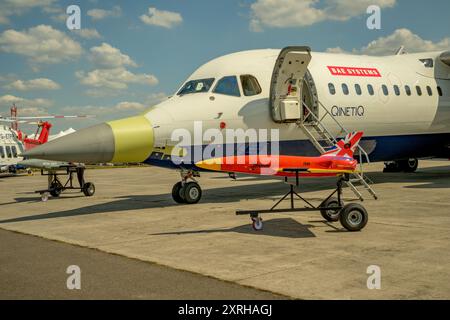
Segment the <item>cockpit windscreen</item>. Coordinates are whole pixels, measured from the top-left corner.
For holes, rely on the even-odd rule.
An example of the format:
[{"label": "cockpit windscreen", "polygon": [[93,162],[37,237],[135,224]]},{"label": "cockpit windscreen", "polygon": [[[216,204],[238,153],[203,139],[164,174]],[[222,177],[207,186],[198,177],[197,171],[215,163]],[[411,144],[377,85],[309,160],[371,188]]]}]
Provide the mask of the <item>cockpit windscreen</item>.
[{"label": "cockpit windscreen", "polygon": [[180,89],[177,95],[182,95],[196,93],[204,92],[208,92],[212,85],[214,81],[214,78],[210,78],[206,79],[193,80],[186,82],[184,86]]}]

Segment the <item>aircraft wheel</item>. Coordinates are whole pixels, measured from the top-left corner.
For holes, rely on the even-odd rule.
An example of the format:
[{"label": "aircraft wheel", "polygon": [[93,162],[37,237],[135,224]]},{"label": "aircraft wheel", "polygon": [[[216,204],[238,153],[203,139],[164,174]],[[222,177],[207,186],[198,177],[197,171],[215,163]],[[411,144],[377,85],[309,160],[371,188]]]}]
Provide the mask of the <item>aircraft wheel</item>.
[{"label": "aircraft wheel", "polygon": [[84,184],[83,190],[82,190],[85,196],[89,197],[94,195],[95,193],[95,185],[93,183],[89,182],[88,182]]},{"label": "aircraft wheel", "polygon": [[261,217],[252,217],[252,228],[256,231],[261,231],[263,228],[263,221]]},{"label": "aircraft wheel", "polygon": [[175,184],[172,189],[172,197],[175,202],[178,203],[183,204],[181,203],[186,203],[184,199],[184,191],[182,182],[180,181]]},{"label": "aircraft wheel", "polygon": [[201,198],[202,194],[202,191],[198,183],[194,182],[189,182],[184,185],[184,199],[187,204],[193,204],[198,203]]},{"label": "aircraft wheel", "polygon": [[368,221],[368,214],[366,210],[362,205],[355,203],[351,203],[344,206],[340,213],[340,221],[343,227],[349,231],[359,231],[363,229],[366,225]]},{"label": "aircraft wheel", "polygon": [[[327,210],[321,209],[320,211],[323,218],[329,222],[335,222],[339,221],[340,213],[340,209],[331,210]],[[332,197],[320,204],[320,207],[340,207],[340,205],[337,198],[333,197]],[[343,205],[343,203],[341,200],[341,205]]]},{"label": "aircraft wheel", "polygon": [[401,162],[401,166],[404,172],[411,173],[415,172],[417,170],[419,161],[418,160],[417,158],[410,158],[412,159],[405,160]]}]

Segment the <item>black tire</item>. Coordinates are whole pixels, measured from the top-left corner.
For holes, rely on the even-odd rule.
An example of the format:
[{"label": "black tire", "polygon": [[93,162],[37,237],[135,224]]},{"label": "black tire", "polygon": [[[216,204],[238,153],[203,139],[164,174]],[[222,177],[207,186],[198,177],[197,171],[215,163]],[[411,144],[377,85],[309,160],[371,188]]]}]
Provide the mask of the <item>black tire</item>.
[{"label": "black tire", "polygon": [[396,162],[385,162],[385,168],[383,170],[384,173],[393,173],[400,172],[403,170],[400,167],[400,166],[399,162],[395,161]]},{"label": "black tire", "polygon": [[[340,215],[340,210],[342,209],[331,210],[327,210],[321,209],[320,212],[323,218],[329,222],[335,222],[339,221]],[[320,207],[338,207],[343,206],[343,202],[341,199],[341,204],[339,204],[338,199],[334,197],[332,197],[320,204]]]},{"label": "black tire", "polygon": [[194,204],[199,202],[201,198],[202,194],[202,191],[198,183],[194,182],[190,182],[185,184],[184,189],[184,199],[187,204]]},{"label": "black tire", "polygon": [[368,214],[366,210],[362,205],[355,203],[351,203],[344,206],[340,213],[340,222],[345,229],[352,232],[359,231],[363,229],[366,225],[368,221]]},{"label": "black tire", "polygon": [[50,188],[50,195],[54,197],[59,197],[62,191],[62,189],[59,183],[55,181],[51,183]]},{"label": "black tire", "polygon": [[88,197],[93,196],[95,193],[95,185],[92,183],[90,182],[88,182],[84,184],[83,191],[84,195]]},{"label": "black tire", "polygon": [[186,203],[184,199],[184,193],[183,186],[182,182],[179,182],[175,184],[172,189],[172,197],[175,202],[178,203],[183,204],[181,203]]},{"label": "black tire", "polygon": [[419,162],[417,158],[413,158],[406,160],[402,161],[402,165],[401,166],[404,172],[408,173],[412,173],[416,171],[418,167]]}]

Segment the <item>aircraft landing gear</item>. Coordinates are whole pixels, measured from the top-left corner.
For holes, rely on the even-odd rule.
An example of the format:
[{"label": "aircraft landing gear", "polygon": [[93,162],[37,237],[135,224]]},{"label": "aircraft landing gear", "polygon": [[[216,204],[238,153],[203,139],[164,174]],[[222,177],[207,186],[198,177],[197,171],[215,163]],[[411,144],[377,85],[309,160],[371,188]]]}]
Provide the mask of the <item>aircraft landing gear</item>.
[{"label": "aircraft landing gear", "polygon": [[401,172],[412,173],[416,171],[418,167],[419,161],[417,158],[409,158],[411,159],[394,161],[389,162],[385,162],[385,167],[383,171],[384,172]]},{"label": "aircraft landing gear", "polygon": [[[177,182],[172,189],[172,197],[175,202],[181,204],[194,204],[199,202],[201,198],[202,194],[202,190],[200,186],[194,177],[200,177],[199,173],[191,170],[181,170],[180,174],[182,181]],[[193,180],[188,182],[189,179]]]}]

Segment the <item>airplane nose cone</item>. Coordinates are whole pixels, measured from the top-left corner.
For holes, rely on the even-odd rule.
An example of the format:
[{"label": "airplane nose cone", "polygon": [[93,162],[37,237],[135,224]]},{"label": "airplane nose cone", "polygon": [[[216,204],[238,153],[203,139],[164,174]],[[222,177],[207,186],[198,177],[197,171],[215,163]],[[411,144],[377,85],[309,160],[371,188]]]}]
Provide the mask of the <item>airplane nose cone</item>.
[{"label": "airplane nose cone", "polygon": [[111,127],[105,123],[103,123],[89,128],[83,129],[46,143],[40,146],[34,148],[23,153],[25,157],[49,160],[89,163],[104,162],[108,162],[112,160],[114,153],[114,135]]},{"label": "airplane nose cone", "polygon": [[142,162],[148,158],[152,151],[153,145],[153,131],[149,121],[143,116],[138,116],[104,123],[87,128],[51,141],[27,151],[22,154],[24,157],[60,161],[88,163],[97,163],[114,162],[118,163],[127,162]]}]

